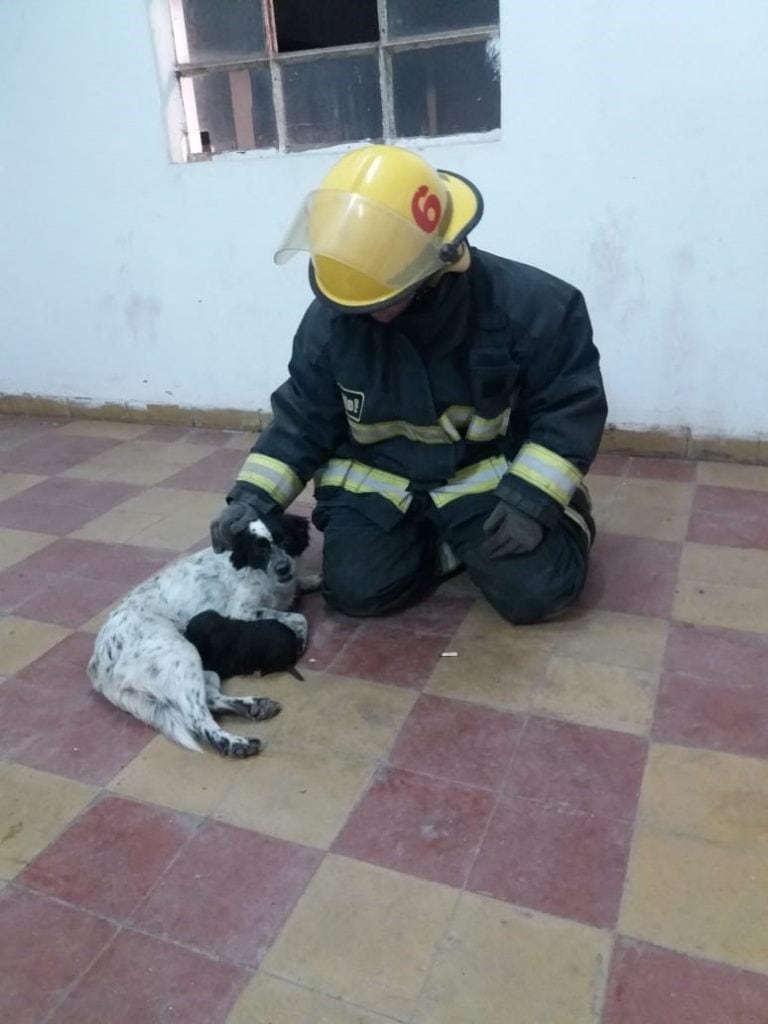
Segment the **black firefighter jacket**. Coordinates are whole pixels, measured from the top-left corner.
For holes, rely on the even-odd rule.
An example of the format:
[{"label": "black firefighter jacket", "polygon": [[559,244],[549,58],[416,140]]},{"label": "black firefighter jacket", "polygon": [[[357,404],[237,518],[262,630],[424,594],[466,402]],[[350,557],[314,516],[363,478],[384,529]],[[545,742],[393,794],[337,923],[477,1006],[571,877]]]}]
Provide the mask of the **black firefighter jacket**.
[{"label": "black firefighter jacket", "polygon": [[389,325],[379,324],[368,315],[339,313],[317,299],[310,305],[296,333],[287,381],[272,394],[273,421],[257,439],[227,499],[247,502],[264,514],[278,506],[286,507],[313,477],[319,502],[351,504],[387,530],[408,510],[413,494],[427,492],[438,507],[460,499],[471,514],[471,496],[493,492],[550,528],[556,524],[595,457],[605,423],[607,407],[590,321],[582,295],[573,287],[537,269],[472,248],[470,267],[462,274],[449,273]]}]

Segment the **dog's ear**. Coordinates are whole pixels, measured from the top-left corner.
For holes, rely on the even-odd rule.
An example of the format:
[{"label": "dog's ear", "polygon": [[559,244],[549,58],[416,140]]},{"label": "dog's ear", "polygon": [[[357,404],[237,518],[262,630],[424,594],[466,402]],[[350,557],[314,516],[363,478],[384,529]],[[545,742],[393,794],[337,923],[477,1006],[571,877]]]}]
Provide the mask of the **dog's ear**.
[{"label": "dog's ear", "polygon": [[287,554],[295,558],[302,554],[309,545],[309,522],[306,517],[285,513],[280,518],[280,545]]}]

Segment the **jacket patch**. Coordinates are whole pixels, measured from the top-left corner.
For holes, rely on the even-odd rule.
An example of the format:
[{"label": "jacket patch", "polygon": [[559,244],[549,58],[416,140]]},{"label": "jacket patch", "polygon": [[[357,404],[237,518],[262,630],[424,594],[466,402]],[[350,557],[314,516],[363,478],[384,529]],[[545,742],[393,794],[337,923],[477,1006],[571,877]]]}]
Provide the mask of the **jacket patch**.
[{"label": "jacket patch", "polygon": [[341,392],[344,406],[347,417],[354,422],[360,423],[362,415],[365,397],[364,393],[360,391],[354,391],[338,385]]}]

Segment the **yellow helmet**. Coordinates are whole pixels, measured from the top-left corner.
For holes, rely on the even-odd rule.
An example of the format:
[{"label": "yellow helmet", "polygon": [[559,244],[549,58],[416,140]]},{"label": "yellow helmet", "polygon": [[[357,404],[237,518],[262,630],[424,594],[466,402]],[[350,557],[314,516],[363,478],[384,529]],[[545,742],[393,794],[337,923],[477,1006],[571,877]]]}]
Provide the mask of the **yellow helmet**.
[{"label": "yellow helmet", "polygon": [[311,253],[310,280],[315,294],[347,312],[366,312],[391,304],[439,270],[459,259],[463,240],[480,219],[483,209],[482,196],[472,183],[458,175],[435,169],[417,154],[395,146],[373,145],[350,152],[337,162],[316,190],[307,195],[293,224],[274,257],[276,263],[282,264],[300,250]]}]

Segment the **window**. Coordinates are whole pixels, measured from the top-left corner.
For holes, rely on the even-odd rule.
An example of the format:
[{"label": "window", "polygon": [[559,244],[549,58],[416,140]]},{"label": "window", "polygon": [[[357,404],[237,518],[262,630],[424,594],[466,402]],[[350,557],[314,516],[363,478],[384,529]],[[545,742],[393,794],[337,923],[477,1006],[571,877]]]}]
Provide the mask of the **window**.
[{"label": "window", "polygon": [[375,141],[486,132],[500,127],[499,43],[498,38],[499,0],[170,0],[177,70],[184,108],[188,159],[197,159],[232,150],[272,149],[294,151],[366,140]]}]

